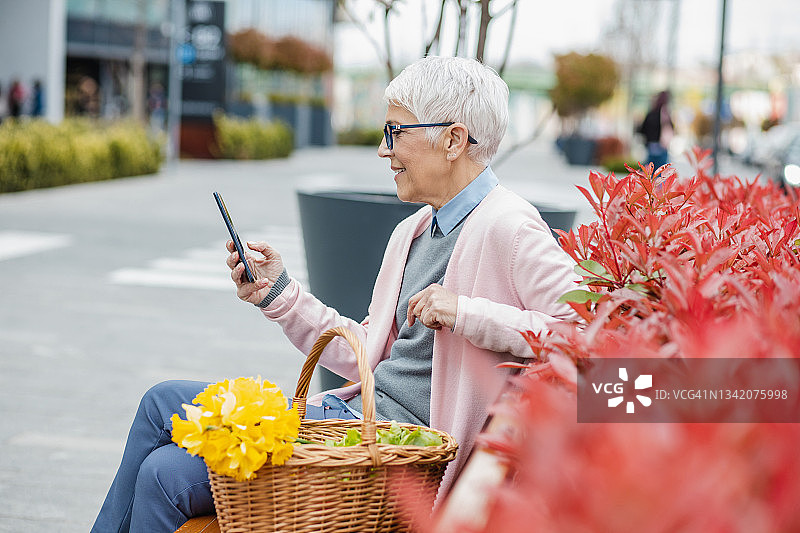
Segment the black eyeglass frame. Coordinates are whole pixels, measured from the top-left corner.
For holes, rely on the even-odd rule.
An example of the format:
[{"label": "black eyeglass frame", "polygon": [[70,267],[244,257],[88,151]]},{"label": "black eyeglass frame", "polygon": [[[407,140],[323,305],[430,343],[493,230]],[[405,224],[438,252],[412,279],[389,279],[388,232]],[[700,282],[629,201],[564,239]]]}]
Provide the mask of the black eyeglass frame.
[{"label": "black eyeglass frame", "polygon": [[[383,131],[387,147],[389,150],[393,150],[393,135],[395,131],[403,129],[420,128],[428,127],[449,126],[455,124],[455,122],[442,122],[440,123],[403,124],[385,124]],[[477,141],[468,132],[468,142],[471,144],[477,144]]]}]

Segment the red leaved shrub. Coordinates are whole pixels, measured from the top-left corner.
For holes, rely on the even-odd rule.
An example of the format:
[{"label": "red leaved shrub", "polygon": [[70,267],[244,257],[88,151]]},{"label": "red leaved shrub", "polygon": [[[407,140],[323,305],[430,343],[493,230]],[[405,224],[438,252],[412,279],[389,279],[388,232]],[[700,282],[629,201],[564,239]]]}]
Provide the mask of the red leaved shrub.
[{"label": "red leaved shrub", "polygon": [[228,36],[228,46],[232,57],[236,62],[249,63],[263,70],[286,70],[306,74],[329,72],[333,66],[331,57],[323,50],[293,36],[285,36],[275,40],[252,28],[246,28],[238,31]]},{"label": "red leaved shrub", "polygon": [[596,164],[605,165],[608,160],[620,160],[624,158],[628,155],[628,150],[623,141],[619,137],[613,136],[606,136],[596,139],[594,157]]},{"label": "red leaved shrub", "polygon": [[[800,282],[800,261],[797,238],[800,207],[771,183],[745,182],[736,177],[712,177],[707,174],[707,152],[695,151],[696,176],[681,181],[669,165],[653,172],[652,165],[633,171],[623,179],[592,173],[589,179],[592,191],[579,187],[597,214],[597,220],[568,234],[558,230],[561,245],[577,263],[586,289],[576,289],[566,297],[590,326],[584,329],[574,324],[567,335],[607,335],[615,339],[634,334],[655,351],[652,355],[695,357],[712,356],[711,346],[686,346],[686,337],[698,337],[705,328],[734,319],[746,320],[749,315],[780,338],[752,339],[762,345],[744,357],[793,356],[782,348],[800,346],[800,315],[797,301],[787,297],[786,290]],[[572,353],[575,361],[591,352]],[[536,336],[532,343],[551,342]],[[731,353],[719,353],[716,357],[732,357]],[[564,344],[553,337],[552,342]]]},{"label": "red leaved shrub", "polygon": [[[708,153],[696,149],[691,155],[697,175],[680,180],[671,167],[631,169],[626,177],[591,173],[588,188],[579,188],[595,211],[598,219],[569,233],[559,232],[561,245],[576,262],[582,286],[564,297],[583,317],[582,323],[560,324],[549,334],[524,333],[537,358],[518,379],[519,390],[495,409],[517,423],[523,437],[507,443],[505,457],[515,475],[490,490],[482,520],[458,527],[470,531],[615,532],[800,532],[800,456],[796,451],[800,438],[800,424],[577,423],[575,390],[591,358],[629,357],[680,358],[792,358],[800,355],[800,267],[798,229],[800,206],[773,185],[708,175]],[[764,377],[744,376],[741,386],[768,387]],[[781,379],[800,385],[800,375],[783,375]],[[438,531],[446,531],[449,525],[440,523]],[[737,409],[752,409],[744,402]],[[563,370],[571,364],[577,371]]]}]

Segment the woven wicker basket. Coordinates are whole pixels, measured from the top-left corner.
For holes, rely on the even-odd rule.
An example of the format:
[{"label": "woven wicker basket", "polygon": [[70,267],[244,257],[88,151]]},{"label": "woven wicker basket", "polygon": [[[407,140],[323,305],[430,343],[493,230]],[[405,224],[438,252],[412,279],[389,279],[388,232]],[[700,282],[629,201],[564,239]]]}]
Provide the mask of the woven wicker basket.
[{"label": "woven wicker basket", "polygon": [[356,352],[362,386],[364,420],[302,420],[299,437],[317,442],[344,437],[348,428],[361,429],[362,444],[349,447],[330,447],[322,445],[295,445],[292,457],[282,466],[262,466],[254,480],[242,482],[208,471],[221,533],[268,532],[358,532],[409,531],[413,529],[413,520],[399,500],[412,503],[416,512],[431,510],[447,463],[455,458],[457,447],[455,440],[447,433],[433,430],[442,437],[443,445],[430,447],[375,444],[376,428],[389,428],[389,423],[375,421],[374,382],[363,348],[354,334],[346,328],[334,328],[323,333],[313,347],[302,369],[293,401],[304,418],[308,388],[313,371],[325,346],[337,336],[343,337]]}]

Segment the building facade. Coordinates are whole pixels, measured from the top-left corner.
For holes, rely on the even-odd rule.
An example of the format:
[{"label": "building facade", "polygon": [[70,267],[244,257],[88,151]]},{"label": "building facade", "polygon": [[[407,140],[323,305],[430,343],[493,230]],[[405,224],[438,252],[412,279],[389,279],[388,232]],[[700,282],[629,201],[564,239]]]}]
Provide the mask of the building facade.
[{"label": "building facade", "polygon": [[[58,122],[65,116],[84,115],[110,119],[126,116],[148,118],[153,128],[164,128],[169,91],[170,43],[176,28],[171,19],[172,3],[186,0],[0,0],[0,44],[4,51],[0,60],[0,98],[6,98],[11,81],[18,80],[30,90],[37,79],[45,89],[45,114],[49,121]],[[293,35],[321,49],[332,50],[335,0],[229,0],[225,2],[225,33],[230,34],[245,28],[254,28],[273,38]],[[321,77],[309,78],[276,71],[259,71],[248,66],[230,62],[225,70],[226,106],[239,113],[256,114],[271,118],[271,109],[239,105],[244,100],[259,103],[304,91],[309,100],[329,108],[332,101],[330,82]],[[311,143],[309,138],[300,140],[300,145]]]}]

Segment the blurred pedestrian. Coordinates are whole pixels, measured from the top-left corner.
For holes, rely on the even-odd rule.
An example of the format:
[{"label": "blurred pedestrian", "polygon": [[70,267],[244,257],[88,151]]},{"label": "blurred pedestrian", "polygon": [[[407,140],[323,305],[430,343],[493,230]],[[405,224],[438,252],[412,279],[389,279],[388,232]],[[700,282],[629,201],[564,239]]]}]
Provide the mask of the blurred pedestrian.
[{"label": "blurred pedestrian", "polygon": [[662,91],[654,97],[652,105],[636,132],[643,135],[648,154],[648,161],[653,163],[656,169],[668,163],[669,159],[668,148],[674,133],[674,126],[669,109],[670,91]]},{"label": "blurred pedestrian", "polygon": [[8,114],[8,110],[7,99],[3,95],[2,85],[0,85],[0,125],[4,121]]},{"label": "blurred pedestrian", "polygon": [[99,90],[97,82],[92,78],[88,76],[83,76],[78,84],[78,92],[77,107],[79,115],[86,115],[94,117],[98,116],[99,112]]},{"label": "blurred pedestrian", "polygon": [[14,80],[9,90],[8,103],[8,107],[10,112],[10,116],[16,118],[21,117],[26,97],[26,92],[24,87],[19,80]]},{"label": "blurred pedestrian", "polygon": [[152,131],[157,132],[163,131],[166,117],[165,106],[166,100],[164,87],[160,83],[156,82],[150,86],[148,93],[148,108],[150,119],[150,126]]},{"label": "blurred pedestrian", "polygon": [[31,115],[36,117],[42,116],[44,111],[44,97],[42,85],[41,81],[37,79],[34,81],[33,90],[31,98]]}]

